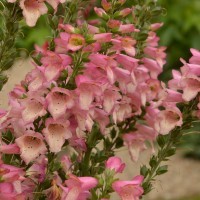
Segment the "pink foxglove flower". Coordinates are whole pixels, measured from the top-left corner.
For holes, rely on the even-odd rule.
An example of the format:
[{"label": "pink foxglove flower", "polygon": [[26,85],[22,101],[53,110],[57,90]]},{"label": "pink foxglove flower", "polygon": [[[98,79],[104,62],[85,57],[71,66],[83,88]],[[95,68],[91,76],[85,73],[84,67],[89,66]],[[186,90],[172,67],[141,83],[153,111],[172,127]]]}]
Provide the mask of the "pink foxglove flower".
[{"label": "pink foxglove flower", "polygon": [[90,193],[89,190],[95,187],[98,183],[96,179],[92,177],[77,177],[73,175],[69,175],[69,179],[65,181],[65,183],[67,186],[67,188],[62,187],[63,191],[64,189],[63,194],[64,194],[62,199],[65,200],[85,200],[89,198],[90,197]]},{"label": "pink foxglove flower", "polygon": [[131,181],[116,181],[112,184],[112,188],[116,191],[121,198],[123,200],[139,200],[143,193],[144,192],[142,186],[141,188],[141,184],[143,180],[143,176],[137,176]]},{"label": "pink foxglove flower", "polygon": [[[20,0],[20,7],[22,8],[24,17],[25,17],[26,21],[26,23],[30,26],[35,26],[36,23],[39,17],[44,14],[47,13],[48,10],[45,4],[45,1],[50,4],[53,8],[55,10],[56,10],[59,3],[63,3],[66,1],[64,0],[40,0],[42,1],[34,0]],[[15,0],[8,0],[8,2],[9,2],[13,3],[17,1]]]},{"label": "pink foxglove flower", "polygon": [[183,89],[183,96],[182,96],[185,101],[189,101],[195,98],[200,91],[200,79],[199,77],[190,75],[186,77],[181,80],[181,85]]},{"label": "pink foxglove flower", "polygon": [[66,139],[68,139],[72,137],[72,135],[70,131],[69,130],[69,121],[56,121],[51,118],[48,118],[45,123],[46,127],[43,131],[45,138],[45,139],[48,144],[50,148],[50,151],[53,152],[57,153],[57,152],[61,151],[61,149]]},{"label": "pink foxglove flower", "polygon": [[20,137],[15,140],[16,144],[18,145],[20,149],[21,155],[20,155],[23,160],[24,160],[26,164],[30,163],[30,162],[35,160],[40,154],[44,154],[47,150],[44,142],[43,139],[42,135],[39,133],[34,133],[30,132],[32,133],[28,133]]},{"label": "pink foxglove flower", "polygon": [[22,102],[22,103],[24,107],[23,111],[22,112],[22,119],[23,119],[25,123],[29,123],[34,121],[34,120],[40,116],[44,116],[46,113],[45,105],[44,101],[39,99],[39,100],[33,98],[31,99],[24,99]]},{"label": "pink foxglove flower", "polygon": [[167,134],[173,129],[177,126],[181,126],[183,122],[182,121],[182,114],[178,108],[174,106],[175,107],[170,107],[165,109],[167,110],[163,110],[159,112],[156,118],[155,125],[154,125],[157,132],[158,132],[163,135]]},{"label": "pink foxglove flower", "polygon": [[71,109],[73,107],[74,103],[73,97],[71,92],[68,90],[63,88],[55,87],[54,87],[51,91],[46,97],[48,105],[48,109],[51,114],[55,120],[57,119],[65,114],[67,109]]},{"label": "pink foxglove flower", "polygon": [[60,72],[68,66],[72,62],[72,58],[70,56],[62,54],[58,54],[50,51],[47,51],[41,60],[42,63],[45,69],[41,68],[41,72],[42,70],[47,81],[51,81],[57,79],[60,74]]}]

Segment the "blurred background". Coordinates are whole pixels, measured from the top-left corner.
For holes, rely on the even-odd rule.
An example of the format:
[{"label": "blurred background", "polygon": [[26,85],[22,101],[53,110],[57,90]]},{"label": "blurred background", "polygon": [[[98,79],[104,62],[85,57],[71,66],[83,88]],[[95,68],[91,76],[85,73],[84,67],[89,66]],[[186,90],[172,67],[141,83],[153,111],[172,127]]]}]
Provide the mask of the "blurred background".
[{"label": "blurred background", "polygon": [[[171,70],[181,68],[180,56],[186,60],[191,56],[189,48],[196,48],[200,50],[200,0],[158,0],[159,4],[166,9],[166,14],[156,20],[165,23],[158,33],[160,37],[160,44],[167,47],[167,63],[164,68],[165,73],[160,76],[161,80],[166,81],[171,78]],[[160,177],[156,183],[155,190],[150,195],[145,198],[147,200],[164,200],[168,199],[173,200],[200,200],[200,134],[194,134],[192,135],[188,134],[182,141],[177,155],[173,157],[171,162],[169,164],[169,173]],[[43,15],[39,20],[36,27],[33,30],[26,26],[23,29],[24,36],[17,41],[17,46],[20,56],[24,58],[24,61],[18,61],[13,69],[9,72],[10,76],[10,79],[0,94],[1,98],[0,102],[2,107],[6,107],[7,98],[5,97],[9,90],[11,90],[14,84],[20,81],[31,68],[31,65],[29,61],[25,60],[34,49],[34,44],[41,45],[48,39],[52,32],[46,24],[46,19]],[[140,164],[145,162],[149,155],[144,154],[138,165],[139,169]],[[128,171],[127,176],[131,176],[138,171],[131,168]],[[194,127],[194,129],[199,132],[200,130],[200,126],[197,122]],[[118,153],[123,155],[128,153],[124,150]],[[16,76],[17,73],[20,76]]]}]

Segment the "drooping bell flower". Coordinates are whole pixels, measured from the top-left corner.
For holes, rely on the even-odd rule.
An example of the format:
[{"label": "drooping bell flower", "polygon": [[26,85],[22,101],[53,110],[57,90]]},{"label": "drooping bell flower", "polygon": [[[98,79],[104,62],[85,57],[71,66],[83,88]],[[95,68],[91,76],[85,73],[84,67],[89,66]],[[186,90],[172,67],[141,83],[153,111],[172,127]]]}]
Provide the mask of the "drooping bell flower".
[{"label": "drooping bell flower", "polygon": [[73,97],[71,92],[69,90],[62,88],[56,87],[55,86],[47,96],[46,98],[48,106],[48,109],[52,116],[55,120],[64,115],[66,111],[66,109],[69,109],[73,107],[74,103]]},{"label": "drooping bell flower", "polygon": [[32,122],[40,116],[44,116],[46,113],[46,105],[43,99],[36,99],[33,98],[29,99],[24,99],[22,102],[24,108],[22,112],[22,119],[23,119],[25,123],[29,123]]},{"label": "drooping bell flower", "polygon": [[43,133],[45,137],[45,139],[48,144],[50,148],[50,151],[56,153],[60,151],[62,147],[65,142],[65,140],[71,138],[72,136],[72,135],[69,129],[69,121],[56,121],[51,118],[48,118],[45,123],[46,127],[43,129]]},{"label": "drooping bell flower", "polygon": [[15,140],[16,143],[20,149],[21,155],[20,153],[21,158],[25,161],[26,164],[29,164],[30,162],[35,160],[40,154],[44,154],[47,150],[45,144],[43,140],[44,140],[41,134],[39,133],[30,132],[20,137]]},{"label": "drooping bell flower", "polygon": [[182,119],[182,114],[178,108],[174,106],[175,107],[171,107],[167,108],[166,109],[159,112],[158,113],[156,117],[154,126],[156,131],[161,134],[163,135],[167,134],[177,126],[181,126],[183,122]]},{"label": "drooping bell flower", "polygon": [[116,181],[112,184],[112,188],[113,188],[115,192],[117,192],[119,196],[120,196],[122,200],[139,200],[142,195],[144,191],[142,187],[141,186],[142,183],[144,178],[143,176],[137,176],[131,181]]},{"label": "drooping bell flower", "polygon": [[77,177],[74,175],[69,175],[69,179],[65,181],[65,183],[67,186],[67,188],[62,187],[63,191],[63,200],[85,200],[89,198],[90,197],[90,193],[89,190],[95,187],[98,183],[98,182],[95,178],[91,177]]},{"label": "drooping bell flower", "polygon": [[[66,1],[64,0],[40,0],[42,1],[34,0],[20,0],[20,7],[22,8],[24,17],[25,17],[26,23],[30,26],[35,26],[36,23],[39,17],[44,14],[47,13],[48,10],[45,4],[45,1],[50,4],[53,8],[55,10],[56,10],[58,5],[60,2],[63,3]],[[13,3],[17,1],[15,0],[8,0],[8,2],[9,2]]]},{"label": "drooping bell flower", "polygon": [[43,71],[45,77],[47,81],[51,81],[57,79],[59,76],[61,71],[72,62],[72,58],[70,56],[62,54],[58,54],[50,51],[47,51],[45,57],[44,55],[41,61],[44,67],[44,69],[42,68],[40,68],[42,72]]},{"label": "drooping bell flower", "polygon": [[194,75],[189,75],[191,76],[188,76],[182,79],[180,85],[181,83],[181,85],[183,89],[183,93],[182,97],[185,101],[189,101],[195,98],[200,91],[200,78]]},{"label": "drooping bell flower", "polygon": [[87,77],[83,75],[80,75],[76,77],[77,92],[79,96],[79,101],[81,109],[86,110],[88,110],[95,96],[95,95],[100,96],[102,92],[102,91],[101,87],[97,84],[96,85],[95,81],[91,80]]}]

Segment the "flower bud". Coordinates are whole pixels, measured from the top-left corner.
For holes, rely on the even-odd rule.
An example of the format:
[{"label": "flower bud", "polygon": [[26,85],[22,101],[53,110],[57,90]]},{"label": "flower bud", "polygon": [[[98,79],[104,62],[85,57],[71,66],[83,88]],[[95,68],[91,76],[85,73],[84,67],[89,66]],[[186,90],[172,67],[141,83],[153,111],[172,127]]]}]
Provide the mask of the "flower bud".
[{"label": "flower bud", "polygon": [[122,173],[125,167],[125,163],[122,163],[122,161],[119,157],[113,156],[114,157],[110,157],[106,162],[106,168],[111,169],[109,170],[113,170],[117,173]]}]

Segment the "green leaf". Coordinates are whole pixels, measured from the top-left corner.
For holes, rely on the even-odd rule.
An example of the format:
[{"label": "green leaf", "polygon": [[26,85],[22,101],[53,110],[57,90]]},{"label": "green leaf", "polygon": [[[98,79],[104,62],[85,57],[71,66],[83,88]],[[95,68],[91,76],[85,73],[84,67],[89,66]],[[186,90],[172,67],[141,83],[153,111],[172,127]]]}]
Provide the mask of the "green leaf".
[{"label": "green leaf", "polygon": [[150,159],[149,164],[153,169],[154,165],[155,167],[157,163],[157,160],[155,156],[154,156]]},{"label": "green leaf", "polygon": [[166,165],[162,165],[164,166],[161,166],[157,169],[156,174],[156,175],[160,175],[166,173],[168,170],[168,166]]},{"label": "green leaf", "polygon": [[166,158],[167,157],[173,156],[176,152],[176,148],[175,147],[170,149],[169,149],[166,154]]},{"label": "green leaf", "polygon": [[143,165],[140,169],[140,174],[144,176],[145,178],[148,174],[148,167],[147,169],[146,165]]},{"label": "green leaf", "polygon": [[157,138],[157,142],[160,147],[163,148],[165,144],[166,143],[165,138],[163,135],[159,135]]}]

